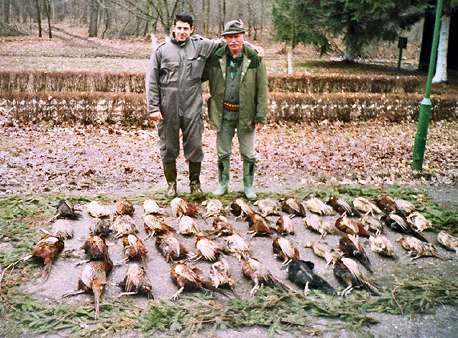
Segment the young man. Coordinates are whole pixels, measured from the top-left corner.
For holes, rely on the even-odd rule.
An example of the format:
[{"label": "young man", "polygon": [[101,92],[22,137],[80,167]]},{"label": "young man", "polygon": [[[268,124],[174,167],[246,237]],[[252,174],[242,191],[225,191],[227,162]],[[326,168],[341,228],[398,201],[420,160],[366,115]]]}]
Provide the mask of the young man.
[{"label": "young man", "polygon": [[232,140],[236,129],[239,142],[239,149],[243,162],[243,176],[244,194],[249,199],[255,199],[256,195],[253,189],[253,183],[255,163],[255,131],[261,129],[266,122],[267,104],[267,77],[265,64],[261,57],[250,48],[244,45],[244,36],[245,30],[241,20],[234,20],[226,23],[223,35],[228,46],[220,47],[208,61],[205,70],[204,79],[209,79],[210,95],[208,102],[210,121],[217,131],[218,177],[218,188],[212,193],[217,196],[225,195],[228,191]]},{"label": "young man", "polygon": [[157,121],[160,150],[164,173],[168,186],[166,194],[169,198],[177,195],[177,177],[176,160],[179,154],[179,132],[182,131],[184,155],[189,164],[190,193],[201,193],[200,180],[201,162],[203,158],[202,143],[203,124],[202,119],[202,94],[201,79],[206,61],[223,41],[206,39],[199,36],[191,36],[194,29],[192,16],[185,14],[179,14],[175,17],[171,40],[159,45],[155,52],[151,56],[146,77],[147,112],[152,120]]}]

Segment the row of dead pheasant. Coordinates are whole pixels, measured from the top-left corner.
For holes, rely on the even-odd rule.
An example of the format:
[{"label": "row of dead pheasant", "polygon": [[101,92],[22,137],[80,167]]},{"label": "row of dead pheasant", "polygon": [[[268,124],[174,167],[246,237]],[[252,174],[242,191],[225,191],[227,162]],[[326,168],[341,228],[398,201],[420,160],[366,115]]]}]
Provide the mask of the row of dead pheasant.
[{"label": "row of dead pheasant", "polygon": [[[171,201],[171,214],[178,218],[178,232],[184,236],[195,235],[196,253],[191,255],[175,235],[176,230],[164,221],[165,212],[154,200],[145,200],[144,205],[144,228],[147,235],[146,239],[154,238],[159,251],[171,265],[170,276],[180,288],[172,298],[176,299],[186,288],[216,290],[227,285],[232,291],[235,284],[229,272],[229,267],[226,260],[216,261],[221,253],[234,255],[240,260],[243,274],[255,283],[250,293],[254,295],[262,284],[276,284],[288,288],[273,276],[265,266],[252,256],[249,245],[237,232],[236,227],[223,215],[228,208],[236,217],[248,222],[250,236],[271,235],[275,231],[282,235],[295,234],[291,217],[302,216],[306,227],[321,234],[321,239],[340,230],[347,233],[339,239],[339,249],[329,247],[324,241],[309,241],[305,246],[311,248],[316,255],[325,259],[328,264],[332,264],[335,277],[346,286],[341,295],[347,295],[354,287],[363,287],[372,292],[377,292],[377,288],[368,279],[357,262],[361,263],[368,271],[372,272],[370,263],[358,236],[369,238],[371,249],[381,255],[394,256],[393,246],[383,234],[383,223],[395,231],[408,235],[397,239],[402,247],[417,258],[421,256],[439,256],[435,248],[420,233],[432,226],[409,202],[383,195],[375,204],[364,198],[355,198],[351,206],[341,198],[331,197],[327,204],[315,197],[302,202],[292,198],[279,200],[263,199],[256,202],[259,213],[242,199],[237,199],[225,209],[220,201],[214,199],[203,202],[207,210],[200,215],[197,206],[178,197]],[[138,237],[138,229],[132,217],[134,209],[131,203],[121,199],[116,205],[116,212],[113,218],[110,207],[95,201],[87,204],[87,212],[97,220],[91,225],[90,234],[83,247],[89,260],[82,270],[77,291],[69,294],[92,292],[95,297],[96,316],[99,314],[99,303],[107,282],[107,277],[113,267],[104,238],[113,232],[115,238],[122,238],[125,260],[139,260],[144,263],[147,253],[143,240]],[[310,288],[320,289],[325,292],[334,293],[333,288],[324,280],[313,272],[313,263],[300,260],[299,251],[287,237],[277,236],[272,241],[273,252],[288,268],[288,278],[303,288],[305,293]],[[33,249],[31,256],[42,258],[45,265],[43,273],[45,278],[49,273],[52,262],[64,247],[64,239],[71,236],[71,229],[62,226],[46,233]],[[146,275],[145,269],[139,264],[130,264],[124,280],[118,284],[126,294],[142,293],[149,297],[153,297],[151,284]],[[447,248],[458,251],[458,239],[441,230],[436,240]],[[189,262],[199,259],[213,262],[210,271],[210,281],[206,280],[198,268],[189,266]],[[61,201],[55,218],[75,218],[75,212],[70,203]],[[200,216],[205,219],[213,216],[212,230],[202,231],[194,218]],[[334,224],[321,217],[330,215],[340,214]],[[221,247],[212,239],[224,235],[225,245]],[[275,226],[271,225],[267,216],[279,215]]]}]

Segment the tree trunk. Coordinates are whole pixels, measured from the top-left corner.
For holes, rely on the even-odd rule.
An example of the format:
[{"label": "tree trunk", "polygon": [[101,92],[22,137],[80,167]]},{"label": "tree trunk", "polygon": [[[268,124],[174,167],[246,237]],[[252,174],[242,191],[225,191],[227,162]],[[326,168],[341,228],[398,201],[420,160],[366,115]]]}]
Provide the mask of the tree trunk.
[{"label": "tree trunk", "polygon": [[48,36],[51,40],[52,36],[51,17],[51,12],[49,0],[44,0],[44,8],[46,13],[48,25]]},{"label": "tree trunk", "polygon": [[40,7],[39,0],[35,0],[36,10],[36,16],[38,27],[38,37],[42,38],[42,34],[41,17],[41,12]]},{"label": "tree trunk", "polygon": [[441,25],[437,55],[436,71],[434,76],[432,80],[433,83],[447,82],[447,59],[449,38],[450,24],[450,15],[444,14],[441,19]]},{"label": "tree trunk", "polygon": [[9,24],[10,20],[10,0],[3,0],[3,21],[5,24]]},{"label": "tree trunk", "polygon": [[292,42],[288,42],[287,45],[287,72],[289,75],[293,74],[293,49]]},{"label": "tree trunk", "polygon": [[104,22],[105,26],[101,36],[102,39],[104,39],[106,33],[110,27],[111,25],[111,16],[110,11],[111,9],[105,6],[104,11]]},{"label": "tree trunk", "polygon": [[99,4],[97,0],[90,0],[88,9],[89,11],[89,28],[88,33],[89,37],[97,37],[98,29],[98,20]]},{"label": "tree trunk", "polygon": [[354,49],[353,45],[349,39],[345,39],[345,48],[343,60],[349,62],[354,62],[354,57],[355,59],[354,53]]}]

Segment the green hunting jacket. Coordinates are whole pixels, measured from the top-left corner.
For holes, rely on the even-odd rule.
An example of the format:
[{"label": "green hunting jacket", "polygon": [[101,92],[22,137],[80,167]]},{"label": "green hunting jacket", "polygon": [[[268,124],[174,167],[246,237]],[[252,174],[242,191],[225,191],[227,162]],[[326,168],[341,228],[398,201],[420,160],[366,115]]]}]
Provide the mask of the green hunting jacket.
[{"label": "green hunting jacket", "polygon": [[[260,123],[264,124],[267,122],[268,90],[267,76],[265,62],[258,56],[254,50],[244,45],[243,53],[244,55],[243,60],[239,96],[239,104],[240,102],[238,129],[248,131],[253,129],[256,123]],[[208,100],[208,109],[210,122],[217,131],[220,130],[223,117],[223,104],[225,91],[227,54],[227,46],[219,48],[207,62],[204,71],[203,79],[209,81],[210,96]]]}]

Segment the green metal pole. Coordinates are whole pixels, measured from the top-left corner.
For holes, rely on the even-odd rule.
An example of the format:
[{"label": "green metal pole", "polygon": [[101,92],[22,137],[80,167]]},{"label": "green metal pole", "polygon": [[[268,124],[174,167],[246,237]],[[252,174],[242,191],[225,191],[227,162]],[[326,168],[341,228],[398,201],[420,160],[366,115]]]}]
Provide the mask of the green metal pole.
[{"label": "green metal pole", "polygon": [[431,52],[427,79],[426,83],[425,96],[421,102],[419,112],[416,136],[413,151],[412,169],[417,170],[422,170],[425,148],[427,137],[428,126],[431,113],[431,109],[432,105],[430,100],[431,86],[434,68],[436,63],[436,57],[438,44],[442,10],[442,0],[437,0],[435,22]]}]

